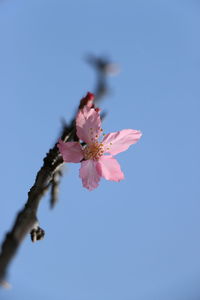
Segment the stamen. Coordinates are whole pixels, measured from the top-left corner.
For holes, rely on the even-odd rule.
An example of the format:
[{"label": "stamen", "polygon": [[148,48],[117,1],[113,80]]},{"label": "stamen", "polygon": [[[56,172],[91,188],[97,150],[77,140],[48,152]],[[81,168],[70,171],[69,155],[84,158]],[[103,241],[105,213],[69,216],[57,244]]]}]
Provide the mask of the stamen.
[{"label": "stamen", "polygon": [[97,141],[96,141],[91,144],[86,146],[86,148],[84,150],[84,157],[87,161],[88,160],[90,159],[97,160],[102,156],[105,151],[104,150],[102,142],[101,144]]}]

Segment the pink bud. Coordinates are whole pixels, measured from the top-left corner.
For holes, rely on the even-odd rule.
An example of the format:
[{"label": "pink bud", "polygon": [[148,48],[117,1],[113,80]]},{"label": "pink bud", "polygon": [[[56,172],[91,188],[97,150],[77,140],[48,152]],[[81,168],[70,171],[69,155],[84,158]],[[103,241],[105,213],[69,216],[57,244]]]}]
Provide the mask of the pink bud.
[{"label": "pink bud", "polygon": [[88,92],[85,98],[89,99],[87,100],[89,101],[93,101],[95,96],[94,95],[93,93],[89,92]]},{"label": "pink bud", "polygon": [[79,109],[81,109],[85,106],[89,106],[87,107],[91,108],[93,107],[93,101],[95,97],[93,93],[89,92],[88,92],[86,96],[82,98],[80,102]]}]

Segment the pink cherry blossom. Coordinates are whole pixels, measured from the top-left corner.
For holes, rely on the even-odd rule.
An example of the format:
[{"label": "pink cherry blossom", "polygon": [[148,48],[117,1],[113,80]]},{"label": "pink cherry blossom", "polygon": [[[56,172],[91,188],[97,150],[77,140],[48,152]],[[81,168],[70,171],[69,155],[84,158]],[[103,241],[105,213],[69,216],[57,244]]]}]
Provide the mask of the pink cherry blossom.
[{"label": "pink cherry blossom", "polygon": [[124,175],[117,160],[113,156],[128,149],[130,145],[134,144],[139,140],[142,135],[141,131],[129,129],[107,134],[101,141],[100,137],[103,131],[101,127],[101,122],[99,109],[95,109],[91,103],[93,100],[93,94],[88,93],[88,102],[84,102],[85,106],[81,109],[79,111],[76,118],[76,133],[81,142],[64,142],[59,139],[58,147],[65,163],[66,162],[81,163],[81,166],[79,175],[82,180],[82,183],[85,188],[92,190],[98,187],[101,176],[106,179],[118,182],[124,179]]}]

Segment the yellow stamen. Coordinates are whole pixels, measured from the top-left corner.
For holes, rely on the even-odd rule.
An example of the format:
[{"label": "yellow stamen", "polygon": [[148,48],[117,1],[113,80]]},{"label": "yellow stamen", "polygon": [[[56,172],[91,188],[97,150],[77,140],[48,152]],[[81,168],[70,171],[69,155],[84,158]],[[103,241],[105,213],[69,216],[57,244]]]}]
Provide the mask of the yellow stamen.
[{"label": "yellow stamen", "polygon": [[91,159],[96,160],[98,160],[103,154],[104,153],[103,144],[99,144],[98,141],[96,141],[91,144],[87,145],[84,150],[84,158],[87,160]]}]

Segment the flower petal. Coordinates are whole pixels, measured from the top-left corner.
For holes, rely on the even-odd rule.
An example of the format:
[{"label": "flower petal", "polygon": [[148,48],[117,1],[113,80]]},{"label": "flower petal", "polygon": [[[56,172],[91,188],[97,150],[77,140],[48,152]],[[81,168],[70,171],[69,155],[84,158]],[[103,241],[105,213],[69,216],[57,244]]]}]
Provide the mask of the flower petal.
[{"label": "flower petal", "polygon": [[63,158],[64,162],[71,162],[76,163],[80,162],[83,158],[83,152],[80,143],[76,142],[64,142],[60,139],[58,144],[57,145],[60,152]]},{"label": "flower petal", "polygon": [[76,122],[77,136],[83,141],[87,143],[91,143],[100,136],[101,132],[101,122],[100,115],[99,111],[98,111],[93,108],[89,108],[86,106],[81,110],[79,110],[79,111],[76,118]]},{"label": "flower petal", "polygon": [[96,168],[97,162],[93,160],[87,160],[81,162],[81,166],[80,170],[79,175],[82,180],[82,182],[83,186],[91,191],[97,187],[98,187],[100,179],[100,175],[98,173]]},{"label": "flower petal", "polygon": [[136,130],[128,129],[124,129],[124,130],[108,134],[105,136],[102,142],[106,153],[110,153],[111,155],[115,155],[128,149],[130,145],[134,144],[141,138],[142,134],[140,131]]},{"label": "flower petal", "polygon": [[98,161],[97,166],[97,170],[100,176],[101,176],[108,180],[117,181],[117,182],[123,179],[124,179],[124,175],[122,171],[121,170],[120,166],[116,159],[111,156],[102,156]]}]

